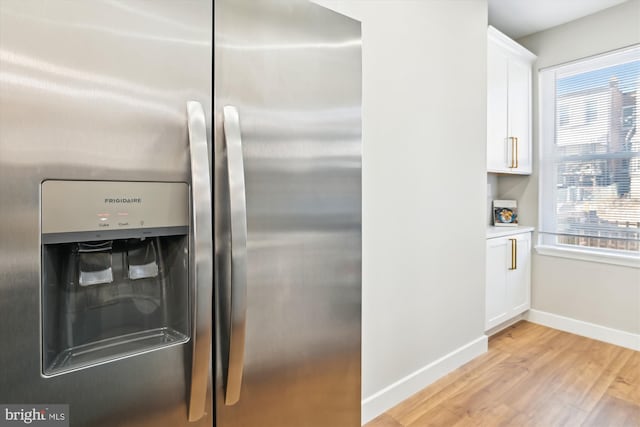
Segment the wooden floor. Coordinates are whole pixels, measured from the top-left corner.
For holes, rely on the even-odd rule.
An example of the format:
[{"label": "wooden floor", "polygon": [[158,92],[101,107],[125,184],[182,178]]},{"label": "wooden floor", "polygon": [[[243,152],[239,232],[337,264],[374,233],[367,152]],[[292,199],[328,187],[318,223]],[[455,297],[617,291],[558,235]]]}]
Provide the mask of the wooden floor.
[{"label": "wooden floor", "polygon": [[531,426],[548,427],[555,426],[640,427],[640,352],[634,351],[523,321],[492,337],[489,342],[489,351],[446,376],[369,423],[365,427],[478,426]]}]

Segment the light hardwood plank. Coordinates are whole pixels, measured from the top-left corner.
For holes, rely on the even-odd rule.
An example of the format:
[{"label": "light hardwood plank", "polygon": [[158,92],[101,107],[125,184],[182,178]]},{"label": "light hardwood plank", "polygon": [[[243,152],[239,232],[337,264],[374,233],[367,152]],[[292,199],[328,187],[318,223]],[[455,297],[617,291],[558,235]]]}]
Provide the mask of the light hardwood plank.
[{"label": "light hardwood plank", "polygon": [[405,427],[398,422],[391,416],[385,413],[377,417],[373,420],[367,424],[367,427]]},{"label": "light hardwood plank", "polygon": [[636,404],[630,403],[624,400],[606,395],[600,401],[590,416],[582,426],[589,427],[636,427],[640,426],[640,406]]},{"label": "light hardwood plank", "polygon": [[618,374],[607,391],[607,395],[613,397],[624,400],[632,404],[638,404],[640,401],[640,352],[633,352],[633,353],[624,366],[619,370]]},{"label": "light hardwood plank", "polygon": [[420,427],[435,426],[448,427],[487,426],[550,427],[555,426],[640,427],[640,353],[627,349],[534,324],[522,321],[491,337],[489,343],[489,351],[434,383],[369,423],[366,427]]},{"label": "light hardwood plank", "polygon": [[509,355],[501,353],[495,352],[483,355],[446,376],[389,411],[390,414],[404,425],[410,425],[432,409],[437,408],[446,401],[462,391],[468,383],[483,376],[485,372],[491,369],[506,359]]},{"label": "light hardwood plank", "polygon": [[[564,377],[563,382],[554,394],[555,398],[573,405],[586,412],[591,412],[607,391],[619,372],[632,355],[634,351],[601,342],[593,341],[593,347],[579,358]],[[598,362],[598,356],[607,354],[607,358]]]}]

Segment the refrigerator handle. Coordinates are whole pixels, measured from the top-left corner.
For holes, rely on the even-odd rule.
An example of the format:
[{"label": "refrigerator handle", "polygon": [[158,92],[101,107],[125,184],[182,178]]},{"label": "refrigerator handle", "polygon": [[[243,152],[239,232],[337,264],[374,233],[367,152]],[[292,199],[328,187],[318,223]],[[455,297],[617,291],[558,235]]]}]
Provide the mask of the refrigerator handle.
[{"label": "refrigerator handle", "polygon": [[223,112],[228,174],[231,241],[231,298],[229,344],[229,353],[225,397],[225,404],[230,406],[238,402],[240,397],[244,364],[247,298],[247,273],[246,269],[247,249],[247,219],[244,172],[243,156],[239,117],[237,109],[232,106],[225,106]]},{"label": "refrigerator handle", "polygon": [[187,105],[189,145],[191,173],[191,192],[193,235],[192,233],[193,287],[192,297],[193,305],[192,360],[188,418],[191,423],[205,416],[207,389],[209,384],[212,336],[212,288],[213,278],[212,211],[211,184],[205,114],[201,104],[195,101],[188,101]]}]

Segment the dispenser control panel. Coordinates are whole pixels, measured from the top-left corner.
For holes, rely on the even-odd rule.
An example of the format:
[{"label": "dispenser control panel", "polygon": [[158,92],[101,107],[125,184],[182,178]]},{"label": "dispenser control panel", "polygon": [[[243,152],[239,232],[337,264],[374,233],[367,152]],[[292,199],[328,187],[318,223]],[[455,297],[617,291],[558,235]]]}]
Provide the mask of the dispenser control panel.
[{"label": "dispenser control panel", "polygon": [[73,181],[47,180],[41,184],[41,228],[43,240],[52,239],[58,241],[61,234],[76,233],[88,233],[87,239],[97,239],[108,238],[101,233],[109,235],[113,231],[131,231],[139,228],[140,237],[158,235],[151,230],[162,230],[189,227],[189,186],[185,183],[146,182],[96,181]]}]

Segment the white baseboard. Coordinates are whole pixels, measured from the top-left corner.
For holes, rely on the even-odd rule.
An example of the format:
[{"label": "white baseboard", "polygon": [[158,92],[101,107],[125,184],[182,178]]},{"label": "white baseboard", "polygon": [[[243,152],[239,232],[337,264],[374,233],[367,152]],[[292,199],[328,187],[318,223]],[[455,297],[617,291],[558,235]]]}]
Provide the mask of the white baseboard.
[{"label": "white baseboard", "polygon": [[488,350],[488,337],[484,335],[476,339],[412,373],[368,397],[362,401],[362,426],[366,423],[434,382],[445,375],[475,358]]},{"label": "white baseboard", "polygon": [[640,351],[640,334],[636,334],[595,324],[542,311],[530,309],[526,317],[530,322],[539,324],[567,332],[631,349],[636,351]]}]

